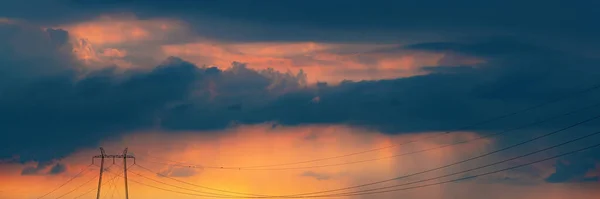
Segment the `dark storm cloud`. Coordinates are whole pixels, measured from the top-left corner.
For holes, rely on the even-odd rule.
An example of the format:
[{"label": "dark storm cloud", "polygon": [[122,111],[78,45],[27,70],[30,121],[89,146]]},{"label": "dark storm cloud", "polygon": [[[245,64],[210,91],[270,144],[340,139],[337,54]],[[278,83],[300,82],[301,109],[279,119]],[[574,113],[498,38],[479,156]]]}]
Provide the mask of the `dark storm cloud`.
[{"label": "dark storm cloud", "polygon": [[511,54],[516,54],[521,56],[532,53],[542,54],[540,53],[551,53],[549,52],[544,52],[549,50],[542,47],[518,41],[518,38],[502,37],[497,37],[495,38],[489,38],[484,41],[470,41],[471,43],[464,44],[464,43],[443,42],[421,43],[409,45],[400,49],[419,50],[437,52],[452,52],[463,53],[472,55],[489,57],[492,56],[497,56]]},{"label": "dark storm cloud", "polygon": [[30,166],[26,167],[21,171],[21,175],[39,175],[39,173],[47,168],[51,164],[48,162],[44,163],[40,163],[35,166]]},{"label": "dark storm cloud", "polygon": [[[503,47],[502,56],[497,56],[489,63],[469,69],[458,67],[450,72],[431,67],[426,69],[437,73],[420,76],[391,80],[352,82],[347,81],[338,86],[328,86],[324,84],[314,88],[302,88],[305,79],[304,74],[293,75],[269,71],[257,71],[246,68],[244,64],[234,62],[231,69],[201,68],[173,57],[151,71],[136,71],[120,74],[108,69],[90,74],[79,80],[72,75],[46,75],[25,83],[3,89],[3,96],[0,100],[0,131],[8,135],[2,141],[2,157],[9,157],[18,153],[24,159],[34,159],[47,160],[64,155],[80,147],[93,145],[99,141],[125,132],[150,128],[157,126],[169,130],[202,130],[227,128],[232,122],[251,124],[273,121],[287,125],[342,123],[372,128],[389,133],[432,131],[444,131],[546,101],[590,86],[597,82],[600,71],[597,66],[598,61],[554,53],[546,54],[544,50],[524,54],[519,47],[509,48]],[[545,117],[551,113],[568,110],[575,106],[593,102],[600,97],[597,92],[577,100],[555,105],[543,110],[521,117],[514,117],[512,122],[527,121]],[[65,62],[53,59],[34,59],[27,62],[15,62],[15,56],[4,56],[3,70],[13,72],[13,68],[62,67]],[[492,131],[506,128],[506,122],[476,128],[485,131]],[[472,52],[478,49],[493,49],[494,44],[472,49],[465,47],[457,52]],[[579,118],[555,122],[543,129],[569,123]],[[25,45],[26,53],[38,52]]]},{"label": "dark storm cloud", "polygon": [[600,155],[599,150],[591,150],[583,153],[577,154],[574,156],[565,158],[562,160],[556,161],[555,166],[555,172],[553,173],[544,180],[547,182],[554,183],[573,182],[577,182],[596,181],[600,180],[600,176],[598,174],[592,175],[586,175],[589,173],[594,171],[598,169],[596,165],[600,165]]},{"label": "dark storm cloud", "polygon": [[[476,66],[425,67],[432,74],[392,80],[345,82],[338,86],[321,85],[316,88],[303,88],[303,75],[292,75],[269,71],[250,70],[240,63],[234,63],[232,69],[200,68],[174,57],[150,71],[134,71],[123,74],[110,70],[98,71],[79,80],[74,73],[77,65],[69,53],[71,49],[64,42],[69,34],[61,30],[40,31],[16,26],[0,26],[0,32],[0,90],[0,130],[2,134],[0,159],[17,154],[24,160],[42,160],[41,165],[24,170],[24,174],[34,173],[49,166],[44,161],[63,156],[79,148],[95,145],[98,141],[132,131],[160,126],[168,131],[220,129],[228,127],[232,122],[251,124],[273,121],[287,125],[316,124],[346,124],[377,129],[387,133],[394,133],[449,130],[546,101],[597,84],[600,76],[600,60],[579,55],[584,49],[549,48],[552,44],[527,43],[521,37],[462,42],[441,41],[413,44],[398,49],[464,54],[482,58],[487,62]],[[359,5],[355,2],[277,1],[258,1],[250,5],[242,1],[233,3],[226,1],[149,1],[139,4],[104,1],[100,3],[55,4],[44,1],[48,7],[26,13],[16,8],[24,3],[8,2],[0,11],[8,17],[19,17],[43,23],[61,23],[82,19],[115,9],[135,11],[143,17],[179,16],[191,21],[200,13],[216,28],[205,31],[210,36],[241,40],[293,40],[310,38],[314,40],[353,39],[353,36],[324,34],[334,30],[350,30],[354,35],[371,34],[364,40],[386,37],[376,32],[386,29],[391,32],[411,29],[440,30],[446,28],[485,30],[495,27],[510,32],[526,32],[545,31],[552,37],[576,41],[584,40],[591,45],[598,43],[588,36],[598,32],[592,21],[595,17],[589,11],[596,6],[581,4],[560,4],[555,1],[536,4],[519,1],[519,5],[509,3],[453,1],[424,2],[429,7],[412,2],[390,1]],[[470,129],[484,132],[500,130],[598,101],[600,94],[595,92],[568,102],[559,103],[524,116],[511,117],[511,122],[492,124]],[[586,167],[559,165],[557,171],[547,181],[558,182],[581,178]],[[576,116],[541,126],[536,130],[546,130],[564,126],[586,117]],[[262,25],[242,31],[229,31],[239,28],[223,22],[245,20]],[[596,110],[584,114],[598,114]],[[299,32],[288,30],[307,29]]]},{"label": "dark storm cloud", "polygon": [[0,87],[13,83],[16,81],[20,82],[37,77],[51,75],[57,75],[69,73],[73,64],[73,59],[70,53],[71,47],[65,43],[67,38],[66,31],[50,29],[41,32],[38,27],[33,27],[21,25],[5,24],[0,24]]},{"label": "dark storm cloud", "polygon": [[[63,155],[73,149],[70,143],[79,142],[87,145],[92,144],[102,138],[106,138],[121,130],[135,128],[143,126],[150,126],[155,109],[162,106],[167,102],[182,99],[187,95],[187,87],[191,82],[189,77],[194,75],[195,67],[188,65],[180,65],[167,68],[159,68],[147,74],[141,75],[135,75],[126,81],[122,82],[109,75],[93,75],[82,80],[78,81],[71,77],[62,77],[42,79],[15,89],[5,92],[5,97],[0,100],[0,108],[3,113],[0,117],[4,123],[1,128],[3,132],[9,132],[6,139],[2,140],[3,149],[10,154],[33,146],[32,154],[22,153],[25,157],[32,155],[46,157]],[[21,142],[12,142],[19,139]]]},{"label": "dark storm cloud", "polygon": [[58,163],[42,162],[44,163],[39,163],[35,166],[30,166],[26,167],[21,171],[21,175],[55,175],[63,173],[68,170],[67,169],[67,168],[64,164]]},{"label": "dark storm cloud", "polygon": [[[3,135],[0,152],[1,160],[18,154],[23,161],[32,160],[48,161],[65,155],[80,147],[91,146],[103,139],[119,135],[123,132],[155,127],[161,120],[174,121],[162,118],[174,115],[181,116],[191,113],[191,118],[180,121],[197,123],[197,129],[225,128],[232,119],[226,107],[242,101],[261,105],[270,92],[279,94],[284,89],[292,88],[302,82],[298,77],[271,71],[258,72],[246,68],[243,64],[235,63],[231,69],[223,71],[216,68],[201,68],[177,58],[172,58],[150,71],[132,71],[124,73],[118,73],[111,69],[99,70],[81,77],[77,72],[83,66],[76,63],[70,55],[71,49],[67,46],[55,47],[54,43],[64,43],[65,33],[58,30],[27,29],[19,25],[0,26],[2,52],[0,62],[4,82],[0,88],[0,131]],[[200,108],[201,112],[187,112],[187,107]]]},{"label": "dark storm cloud", "polygon": [[193,23],[204,36],[228,40],[261,41],[283,40],[340,41],[372,41],[401,40],[407,33],[412,31],[412,38],[427,34],[431,37],[448,36],[452,33],[472,33],[468,37],[492,34],[512,34],[517,33],[540,34],[557,38],[567,38],[582,40],[593,39],[600,29],[593,25],[600,14],[595,10],[600,4],[593,0],[584,0],[575,2],[562,0],[550,1],[540,1],[496,0],[488,1],[466,0],[451,1],[439,0],[413,1],[376,0],[372,1],[356,0],[345,0],[263,1],[239,0],[207,1],[199,1],[185,0],[179,1],[161,0],[127,1],[109,0],[75,0],[58,2],[49,0],[27,1],[15,1],[6,2],[0,10],[5,17],[22,18],[47,24],[58,24],[84,20],[104,13],[132,12],[143,18],[162,17],[173,17]]},{"label": "dark storm cloud", "polygon": [[[103,71],[89,75],[83,79],[76,80],[72,77],[59,77],[43,79],[5,92],[5,97],[0,100],[0,119],[4,122],[0,129],[4,132],[10,132],[2,142],[2,155],[19,154],[24,158],[39,158],[43,160],[64,155],[77,147],[94,145],[98,141],[128,131],[151,128],[159,122],[177,122],[181,123],[192,122],[196,129],[214,129],[227,127],[232,118],[226,107],[230,103],[237,103],[241,100],[257,104],[268,94],[264,90],[271,85],[271,80],[247,68],[240,66],[228,71],[222,71],[213,68],[199,69],[193,65],[175,58],[149,72],[135,72],[126,76],[116,74],[110,71]],[[180,116],[182,121],[167,120],[172,115]],[[220,103],[220,96],[213,100],[212,95],[227,96]],[[189,112],[186,107],[196,107],[195,112]],[[214,94],[212,89],[218,92]]]},{"label": "dark storm cloud", "polygon": [[81,66],[72,57],[72,47],[64,43],[69,34],[64,31],[50,29],[45,31],[20,25],[0,25],[1,40],[0,45],[0,69],[3,83],[0,88],[0,111],[1,131],[5,135],[1,142],[3,158],[12,153],[28,159],[38,156],[44,160],[63,155],[73,149],[70,143],[75,142],[90,144],[101,138],[109,137],[112,133],[100,134],[98,132],[111,132],[145,125],[153,110],[168,101],[174,101],[188,95],[188,86],[195,76],[196,66],[183,63],[172,63],[172,67],[158,67],[153,71],[142,74],[135,73],[123,80],[109,70],[97,72],[79,80],[76,74]]},{"label": "dark storm cloud", "polygon": [[66,171],[67,169],[67,168],[64,164],[58,163],[56,164],[50,169],[49,174],[54,175],[62,173]]}]

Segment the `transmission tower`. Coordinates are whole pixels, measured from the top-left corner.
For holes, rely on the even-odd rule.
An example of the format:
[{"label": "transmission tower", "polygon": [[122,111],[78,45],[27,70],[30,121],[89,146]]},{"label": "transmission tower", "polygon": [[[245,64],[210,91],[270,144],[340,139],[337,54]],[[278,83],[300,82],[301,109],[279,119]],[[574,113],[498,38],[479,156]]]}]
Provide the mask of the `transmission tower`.
[{"label": "transmission tower", "polygon": [[131,155],[127,155],[127,153],[128,149],[126,147],[125,149],[121,155],[107,155],[102,147],[100,147],[101,155],[97,155],[92,157],[92,165],[97,157],[101,159],[100,172],[98,185],[97,192],[97,199],[100,199],[101,188],[102,184],[102,178],[104,170],[104,164],[105,158],[112,158],[114,164],[116,158],[122,158],[123,160],[123,166],[124,170],[123,171],[125,187],[125,198],[128,199],[128,190],[127,169],[127,159],[129,158],[133,159],[135,165],[135,157]]}]

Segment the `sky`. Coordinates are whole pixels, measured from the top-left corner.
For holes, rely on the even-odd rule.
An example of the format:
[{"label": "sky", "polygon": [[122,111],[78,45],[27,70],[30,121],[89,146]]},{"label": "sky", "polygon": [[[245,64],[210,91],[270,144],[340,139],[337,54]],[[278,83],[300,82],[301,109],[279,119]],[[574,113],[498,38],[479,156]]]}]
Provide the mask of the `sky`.
[{"label": "sky", "polygon": [[[122,154],[125,147],[136,161],[127,160],[130,198],[212,198],[197,195],[287,196],[301,194],[316,197],[360,199],[373,198],[475,199],[480,198],[553,199],[571,198],[590,199],[600,196],[600,146],[552,159],[548,158],[599,144],[600,135],[594,135],[600,126],[600,48],[597,1],[435,0],[408,1],[404,0],[253,1],[247,0],[170,0],[7,0],[0,5],[0,176],[0,198],[15,199],[46,198],[96,198],[100,159],[91,160],[104,148],[107,154]],[[124,198],[123,161],[106,159],[101,192],[103,197]],[[388,191],[376,194],[351,194]]]}]

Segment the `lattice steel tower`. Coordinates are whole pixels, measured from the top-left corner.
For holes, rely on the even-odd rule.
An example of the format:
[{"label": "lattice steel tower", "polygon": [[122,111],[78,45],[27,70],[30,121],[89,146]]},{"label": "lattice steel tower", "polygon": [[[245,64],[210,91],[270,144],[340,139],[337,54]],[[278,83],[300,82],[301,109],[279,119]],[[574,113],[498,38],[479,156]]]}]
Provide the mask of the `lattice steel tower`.
[{"label": "lattice steel tower", "polygon": [[105,158],[112,158],[114,163],[116,158],[123,158],[123,165],[124,169],[123,171],[125,187],[125,195],[126,199],[128,199],[128,190],[127,169],[127,159],[130,158],[134,160],[134,165],[135,163],[135,157],[131,155],[127,155],[127,147],[123,152],[123,154],[119,155],[107,155],[102,147],[100,147],[101,155],[97,155],[92,157],[92,164],[96,158],[100,158],[101,159],[100,172],[98,185],[97,194],[97,199],[100,199],[100,196],[102,184],[102,178],[104,170],[104,164]]}]

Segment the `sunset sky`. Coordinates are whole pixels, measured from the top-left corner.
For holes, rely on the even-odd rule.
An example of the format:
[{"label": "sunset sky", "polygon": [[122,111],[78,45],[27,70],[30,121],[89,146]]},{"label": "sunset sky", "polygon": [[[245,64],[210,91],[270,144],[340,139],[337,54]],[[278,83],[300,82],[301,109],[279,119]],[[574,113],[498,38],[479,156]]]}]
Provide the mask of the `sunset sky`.
[{"label": "sunset sky", "polygon": [[[280,0],[121,0],[10,0],[0,3],[0,172],[0,199],[96,198],[101,159],[91,160],[104,148],[107,154],[120,155],[126,147],[135,160],[127,159],[130,199],[255,198],[309,198],[388,199],[405,198],[436,199],[600,199],[600,146],[583,150],[600,142],[600,77],[599,1],[435,0]],[[100,198],[125,198],[122,160],[105,159]]]}]

